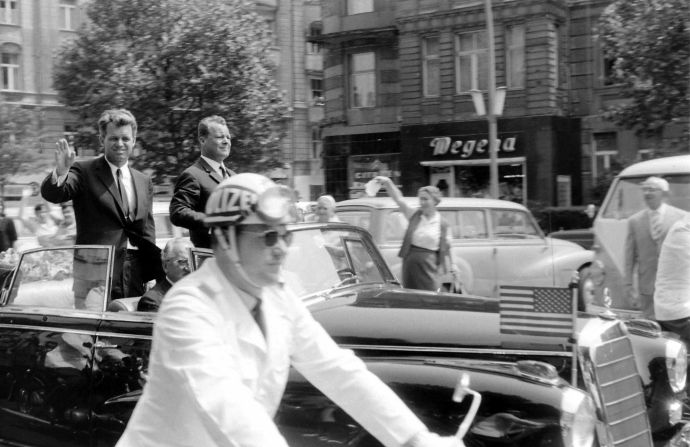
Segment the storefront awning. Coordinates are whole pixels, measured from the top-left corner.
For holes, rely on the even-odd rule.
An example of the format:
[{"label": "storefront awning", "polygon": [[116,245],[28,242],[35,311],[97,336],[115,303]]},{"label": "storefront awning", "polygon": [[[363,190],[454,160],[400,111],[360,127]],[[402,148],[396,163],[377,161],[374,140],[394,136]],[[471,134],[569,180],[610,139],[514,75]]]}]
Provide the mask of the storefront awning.
[{"label": "storefront awning", "polygon": [[[434,167],[456,166],[458,165],[467,166],[473,166],[486,165],[490,164],[490,159],[485,159],[459,160],[456,159],[452,160],[436,160],[420,161],[421,166]],[[498,164],[509,164],[525,162],[525,157],[513,157],[511,158],[501,158],[497,159]]]}]

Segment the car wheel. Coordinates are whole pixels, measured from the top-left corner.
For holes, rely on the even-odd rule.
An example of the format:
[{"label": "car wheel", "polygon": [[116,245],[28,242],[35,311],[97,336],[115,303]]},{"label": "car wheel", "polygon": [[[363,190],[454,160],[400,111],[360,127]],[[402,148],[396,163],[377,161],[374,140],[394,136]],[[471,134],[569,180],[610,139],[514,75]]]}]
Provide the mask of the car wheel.
[{"label": "car wheel", "polygon": [[578,271],[579,275],[578,294],[578,311],[586,311],[588,306],[593,302],[594,296],[594,285],[591,276],[591,270],[590,266],[585,266]]}]

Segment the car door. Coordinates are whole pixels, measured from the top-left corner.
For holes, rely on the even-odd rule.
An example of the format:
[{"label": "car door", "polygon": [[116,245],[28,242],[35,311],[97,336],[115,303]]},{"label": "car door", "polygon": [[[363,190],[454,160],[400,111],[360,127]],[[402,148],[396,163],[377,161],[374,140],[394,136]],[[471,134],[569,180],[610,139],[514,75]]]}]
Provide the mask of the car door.
[{"label": "car door", "polygon": [[[96,333],[104,306],[113,257],[111,248],[93,246],[30,250],[23,254],[9,281],[5,283],[0,304],[0,409],[0,443],[5,442],[36,446],[90,446],[90,390]],[[88,270],[93,287],[87,294],[85,306],[77,304],[74,292],[75,280],[73,267],[76,263],[90,266]]]},{"label": "car door", "polygon": [[517,209],[491,209],[491,235],[496,251],[496,257],[497,277],[499,285],[519,285],[528,286],[533,285],[548,286],[553,285],[555,274],[551,246],[543,236],[536,223],[527,212]]},{"label": "car door", "polygon": [[482,209],[443,209],[439,211],[448,224],[452,239],[451,247],[454,263],[459,269],[463,292],[483,296],[495,296],[496,274],[495,249],[489,237],[488,222],[486,210]]},{"label": "car door", "polygon": [[96,337],[92,386],[92,412],[93,416],[92,431],[95,446],[104,447],[114,446],[124,430],[145,384],[148,368],[154,313],[148,312],[106,311]]}]

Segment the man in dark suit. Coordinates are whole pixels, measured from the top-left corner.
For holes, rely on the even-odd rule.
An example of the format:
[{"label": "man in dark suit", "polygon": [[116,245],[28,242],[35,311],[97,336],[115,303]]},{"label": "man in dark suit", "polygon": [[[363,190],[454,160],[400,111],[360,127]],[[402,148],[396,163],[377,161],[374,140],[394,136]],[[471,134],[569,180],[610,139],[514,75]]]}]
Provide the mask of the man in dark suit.
[{"label": "man in dark suit", "polygon": [[235,174],[224,165],[224,161],[231,153],[231,136],[225,121],[221,116],[211,116],[202,119],[198,126],[198,138],[200,146],[200,157],[179,176],[174,187],[174,194],[170,204],[170,221],[175,225],[189,229],[192,243],[198,248],[211,248],[209,228],[203,224],[205,206],[210,194],[223,179]]},{"label": "man in dark suit", "polygon": [[686,215],[685,211],[665,203],[669,193],[669,185],[667,181],[653,175],[640,184],[647,207],[631,216],[628,220],[628,232],[625,244],[625,279],[626,292],[632,305],[642,311],[644,318],[655,319],[653,298],[654,294],[659,255],[662,244],[671,226]]},{"label": "man in dark suit", "polygon": [[156,285],[145,293],[138,302],[137,311],[153,312],[157,312],[165,295],[172,285],[183,277],[190,273],[189,258],[189,249],[193,248],[192,243],[186,238],[177,237],[168,241],[162,252],[162,262],[165,273],[165,278],[156,281]]},{"label": "man in dark suit", "polygon": [[4,202],[0,201],[0,253],[14,247],[14,243],[17,239],[17,234],[16,229],[14,223],[11,218],[5,216],[4,209]]},{"label": "man in dark suit", "polygon": [[[115,257],[111,294],[113,299],[144,294],[146,281],[163,276],[159,250],[155,243],[155,227],[152,211],[153,186],[150,177],[128,165],[136,141],[137,123],[131,113],[124,109],[106,110],[98,120],[99,138],[104,150],[104,156],[85,161],[75,161],[75,153],[64,138],[57,142],[56,167],[44,180],[41,186],[41,195],[50,202],[60,203],[72,200],[76,222],[76,244],[112,245]],[[103,259],[86,261],[77,251],[75,255],[74,272],[75,306],[81,307],[90,289],[101,284],[92,284],[96,278],[90,276],[96,262],[104,263]]]}]

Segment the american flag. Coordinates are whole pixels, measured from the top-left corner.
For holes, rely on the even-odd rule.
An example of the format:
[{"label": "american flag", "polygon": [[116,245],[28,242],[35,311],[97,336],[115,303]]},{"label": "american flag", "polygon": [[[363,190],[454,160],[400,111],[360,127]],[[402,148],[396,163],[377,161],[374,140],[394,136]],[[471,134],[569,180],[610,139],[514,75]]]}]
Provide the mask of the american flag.
[{"label": "american flag", "polygon": [[516,286],[500,286],[500,330],[501,334],[524,335],[564,338],[572,337],[573,332],[573,308],[571,290],[567,288]]}]

